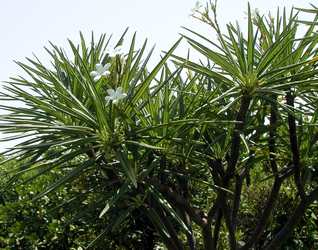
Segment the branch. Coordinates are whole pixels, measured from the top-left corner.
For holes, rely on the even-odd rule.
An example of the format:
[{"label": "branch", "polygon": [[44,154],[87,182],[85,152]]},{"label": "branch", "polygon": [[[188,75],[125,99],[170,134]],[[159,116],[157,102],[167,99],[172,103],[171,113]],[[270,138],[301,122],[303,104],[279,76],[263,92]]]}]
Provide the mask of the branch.
[{"label": "branch", "polygon": [[[302,183],[300,171],[300,157],[297,139],[297,134],[295,116],[289,113],[288,114],[289,135],[290,139],[290,145],[292,153],[292,158],[295,169],[295,171],[294,180],[301,198],[302,199],[304,199],[306,195],[304,189],[304,187]],[[287,104],[293,108],[294,106],[294,97],[291,93],[289,90],[286,96]]]},{"label": "branch", "polygon": [[269,149],[269,154],[270,164],[273,174],[277,174],[278,168],[277,170],[276,155],[276,144],[275,137],[276,139],[277,122],[277,105],[276,100],[277,102],[277,97],[274,97],[275,101],[274,102],[271,106],[270,116],[269,133],[268,145]]},{"label": "branch", "polygon": [[215,250],[215,248],[213,248],[213,244],[212,233],[210,225],[206,224],[202,229],[202,233],[204,244],[205,250]]},{"label": "branch", "polygon": [[[216,219],[217,223],[221,223],[222,216],[224,216],[225,222],[229,233],[228,237],[229,237],[230,248],[231,250],[235,250],[236,249],[236,245],[235,228],[233,225],[232,219],[232,215],[231,210],[227,202],[227,193],[223,190],[219,190],[215,206],[208,212],[211,213],[210,215],[209,213],[208,222],[209,220],[210,222],[212,213],[216,214]],[[217,241],[214,239],[217,239],[219,234],[219,229],[214,232],[215,233],[213,241],[213,246],[216,246]],[[211,211],[215,210],[214,212]]]},{"label": "branch", "polygon": [[221,227],[222,213],[222,211],[220,210],[218,210],[217,215],[216,223],[215,223],[213,235],[213,243],[212,241],[213,250],[217,249],[217,244],[219,239],[219,235]]},{"label": "branch", "polygon": [[246,168],[245,171],[244,170],[243,174],[239,175],[236,176],[235,191],[233,203],[232,215],[232,224],[235,231],[236,228],[237,220],[237,216],[239,209],[240,206],[242,189],[244,177],[247,173],[248,172]]},{"label": "branch", "polygon": [[231,147],[230,154],[228,162],[228,168],[226,173],[225,184],[224,182],[225,186],[229,180],[234,174],[236,165],[238,161],[240,152],[240,133],[244,128],[245,124],[246,116],[251,100],[250,96],[243,95],[242,98],[239,111],[238,111],[236,119],[237,124],[236,122],[232,136]]},{"label": "branch", "polygon": [[[196,250],[196,242],[192,228],[192,224],[190,216],[188,215],[186,211],[182,210],[181,213],[186,224],[189,229],[189,233],[186,233],[186,235],[188,243],[190,250]],[[177,179],[179,183],[181,191],[182,196],[185,200],[185,201],[189,202],[190,196],[188,179],[187,179],[183,176],[178,176]]]},{"label": "branch", "polygon": [[221,199],[223,212],[226,225],[228,229],[229,234],[228,236],[230,245],[230,249],[232,250],[236,250],[236,242],[235,229],[232,222],[231,213],[231,212],[224,195],[224,200],[223,198]]}]

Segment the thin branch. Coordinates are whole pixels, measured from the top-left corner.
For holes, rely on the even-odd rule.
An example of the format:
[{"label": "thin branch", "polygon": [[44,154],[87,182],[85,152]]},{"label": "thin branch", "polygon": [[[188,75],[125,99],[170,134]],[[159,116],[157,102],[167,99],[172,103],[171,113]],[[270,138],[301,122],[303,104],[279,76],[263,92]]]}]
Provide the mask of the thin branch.
[{"label": "thin branch", "polygon": [[[196,250],[196,243],[192,228],[192,224],[191,219],[187,212],[183,210],[181,213],[186,224],[189,229],[189,233],[186,233],[186,235],[188,243],[190,250]],[[178,176],[177,179],[179,183],[182,195],[187,202],[189,202],[190,196],[189,187],[189,183],[188,179],[183,176]],[[180,169],[183,169],[184,166],[180,166]]]},{"label": "thin branch", "polygon": [[214,228],[213,234],[213,238],[212,245],[214,250],[217,249],[217,244],[219,239],[219,235],[221,227],[222,215],[222,211],[219,209],[217,213],[217,217]]},{"label": "thin branch", "polygon": [[206,224],[202,229],[202,233],[205,250],[215,250],[215,248],[213,248],[213,246],[212,231],[210,225]]},{"label": "thin branch", "polygon": [[236,165],[238,161],[240,152],[240,134],[244,128],[245,124],[246,116],[251,100],[252,99],[248,96],[243,95],[241,101],[240,108],[237,114],[236,121],[237,122],[234,128],[234,130],[232,135],[231,148],[228,163],[228,167],[226,172],[225,185],[226,185],[229,180],[234,174]]},{"label": "thin branch", "polygon": [[247,172],[246,168],[245,171],[244,170],[243,174],[239,175],[236,176],[235,188],[235,192],[234,196],[232,214],[232,224],[235,231],[236,228],[237,220],[237,216],[239,209],[240,205],[241,197],[243,182],[245,176]]},{"label": "thin branch", "polygon": [[208,213],[208,219],[207,224],[209,224],[211,226],[213,222],[213,220],[216,220],[218,211],[219,211],[220,207],[220,200],[219,196],[218,196],[214,203],[214,204],[210,209]]},{"label": "thin branch", "polygon": [[[306,195],[304,189],[304,187],[302,183],[301,176],[300,172],[301,172],[299,148],[297,140],[297,136],[296,123],[295,116],[289,113],[288,114],[289,135],[290,141],[290,145],[292,153],[292,158],[295,170],[294,180],[301,198],[302,199],[304,199]],[[291,92],[292,91],[288,91],[286,97],[287,104],[292,107],[294,107],[294,97]]]},{"label": "thin branch", "polygon": [[269,149],[269,159],[271,168],[274,175],[277,174],[278,168],[277,170],[276,155],[276,142],[275,137],[276,139],[277,121],[277,111],[278,113],[277,105],[276,100],[277,102],[277,97],[272,97],[274,98],[274,102],[271,106],[270,116],[269,133],[268,145]]},{"label": "thin branch", "polygon": [[231,250],[236,250],[236,244],[237,246],[235,232],[235,228],[233,225],[231,215],[231,211],[224,196],[224,200],[223,197],[221,200],[222,204],[222,208],[226,225],[228,229],[229,234],[228,235],[230,247]]}]

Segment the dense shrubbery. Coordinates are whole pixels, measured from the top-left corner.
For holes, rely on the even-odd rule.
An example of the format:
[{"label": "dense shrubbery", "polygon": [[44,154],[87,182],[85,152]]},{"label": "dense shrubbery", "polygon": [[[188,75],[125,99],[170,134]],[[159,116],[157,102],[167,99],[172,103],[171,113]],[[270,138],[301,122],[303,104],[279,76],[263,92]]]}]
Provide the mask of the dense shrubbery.
[{"label": "dense shrubbery", "polygon": [[[239,26],[228,24],[226,34],[220,28],[216,19],[216,7],[211,1],[206,7],[195,10],[194,17],[209,25],[217,36],[217,43],[187,28],[182,38],[205,59],[198,62],[175,55],[174,50],[182,40],[180,38],[151,71],[147,66],[152,50],[145,57],[147,41],[140,49],[135,48],[135,34],[132,39],[127,53],[116,51],[124,41],[125,33],[111,49],[105,34],[87,44],[82,34],[80,45],[69,42],[72,55],[66,55],[64,50],[54,45],[48,50],[53,66],[46,67],[37,59],[27,59],[28,63],[18,63],[26,73],[26,77],[13,78],[5,85],[1,98],[15,103],[0,106],[7,113],[1,116],[0,131],[13,135],[5,140],[23,139],[22,143],[5,153],[6,162],[14,161],[15,169],[11,164],[3,168],[10,178],[8,185],[3,182],[3,201],[1,222],[5,229],[2,233],[1,244],[10,249],[45,248],[69,249],[89,246],[98,249],[151,249],[164,247],[170,250],[197,249],[213,250],[218,249],[310,249],[317,246],[317,217],[318,182],[317,75],[317,38],[315,28],[318,17],[318,11],[314,6],[310,9],[296,9],[301,13],[308,13],[314,16],[311,21],[302,21],[294,11],[288,18],[285,12],[275,18],[252,14],[248,6],[247,35],[243,35]],[[299,30],[307,32],[298,38]]]},{"label": "dense shrubbery", "polygon": [[[88,197],[87,193],[90,188],[85,185],[96,185],[95,180],[89,180],[98,176],[87,176],[72,183],[56,190],[52,193],[47,194],[38,200],[32,200],[35,194],[41,193],[46,186],[62,177],[64,172],[62,169],[58,171],[52,171],[50,174],[37,178],[30,183],[23,182],[31,176],[28,175],[12,183],[15,187],[4,193],[2,197],[2,202],[0,205],[0,225],[1,229],[0,236],[0,249],[83,249],[98,238],[98,241],[94,243],[94,247],[98,249],[103,249],[107,245],[109,249],[126,248],[131,249],[135,247],[137,249],[142,249],[143,245],[141,231],[145,231],[144,225],[141,220],[137,221],[128,221],[115,231],[104,234],[99,238],[100,233],[108,226],[107,220],[110,218],[97,219],[102,206],[90,206],[89,201],[93,196]],[[0,172],[2,176],[6,176],[7,169],[14,168],[18,165],[12,163],[1,167]],[[9,180],[5,178],[0,181],[2,186]],[[120,215],[120,209],[115,215]]]},{"label": "dense shrubbery", "polygon": [[[107,218],[103,220],[97,220],[98,212],[95,207],[89,212],[79,213],[78,207],[88,204],[80,199],[74,204],[74,198],[80,198],[81,194],[79,190],[81,183],[73,183],[72,187],[67,186],[48,194],[37,201],[31,201],[35,194],[41,192],[43,188],[62,176],[61,172],[54,172],[49,175],[36,179],[31,183],[20,185],[6,193],[2,198],[3,202],[0,206],[0,226],[2,230],[0,234],[0,249],[83,249],[99,235],[107,225]],[[318,249],[318,203],[314,202],[308,209],[303,219],[295,229],[293,233],[282,247],[282,249]],[[130,221],[121,226],[121,230],[103,235],[93,246],[97,249],[104,249],[105,245],[112,249],[122,248],[135,249],[143,249],[142,237],[141,232],[145,231],[144,224],[140,221],[139,229],[134,221]],[[270,186],[266,183],[260,183],[252,189],[248,189],[243,193],[241,210],[239,216],[239,224],[242,232],[252,231],[256,224],[258,215],[264,207],[264,195],[270,191]],[[291,183],[285,186],[269,224],[271,228],[263,234],[262,242],[268,240],[273,232],[277,232],[286,221],[294,205],[293,201],[295,194],[293,184]],[[15,163],[1,167],[0,173],[5,176],[5,169],[17,167]],[[219,249],[227,248],[226,235],[222,235],[223,239],[220,243]],[[206,197],[198,195],[198,204],[204,203]],[[203,248],[203,241],[198,241],[197,245],[198,249]],[[72,199],[72,206],[66,205]],[[2,184],[6,182],[4,177]],[[159,240],[155,236],[153,240]],[[195,233],[200,234],[200,230]]]},{"label": "dense shrubbery", "polygon": [[[0,243],[1,249],[77,249],[77,246],[85,245],[86,241],[92,241],[98,228],[95,224],[89,224],[95,221],[94,217],[73,221],[74,214],[74,209],[70,208],[66,205],[62,206],[64,202],[75,196],[79,196],[80,192],[74,188],[66,186],[53,193],[43,196],[39,201],[31,201],[35,194],[41,192],[50,183],[54,181],[61,176],[61,172],[53,172],[48,175],[39,177],[32,182],[23,184],[23,179],[14,182],[15,188],[3,194],[3,203],[0,207],[0,223],[1,227],[0,238]],[[73,202],[73,206],[78,206],[77,201]],[[15,168],[18,166],[11,164],[11,168]],[[4,175],[5,171],[2,169],[1,174]],[[2,179],[2,184],[6,181]]]}]

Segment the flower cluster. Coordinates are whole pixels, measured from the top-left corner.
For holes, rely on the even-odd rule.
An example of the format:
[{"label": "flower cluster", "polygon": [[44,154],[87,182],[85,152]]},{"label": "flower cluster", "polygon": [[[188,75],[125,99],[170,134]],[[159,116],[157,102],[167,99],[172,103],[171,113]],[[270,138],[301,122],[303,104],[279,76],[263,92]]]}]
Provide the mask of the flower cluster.
[{"label": "flower cluster", "polygon": [[[109,71],[111,64],[109,63],[103,65],[100,63],[99,63],[95,65],[95,70],[90,73],[90,75],[93,79],[94,81],[98,81],[102,76],[106,76],[110,74],[110,71]],[[107,53],[109,57],[121,56],[123,54],[122,52],[122,48],[121,46],[117,46],[112,50],[107,50],[106,53]]]},{"label": "flower cluster", "polygon": [[[95,70],[90,72],[90,75],[96,83],[98,81],[104,76],[106,76],[110,74],[109,70],[111,65],[112,64],[108,63],[104,65],[100,63],[99,63],[95,65]],[[110,102],[110,101],[115,104],[116,103],[126,97],[126,93],[124,93],[122,87],[117,87],[116,89],[112,89],[112,88],[106,90],[108,94],[105,99]],[[110,51],[106,51],[109,57],[121,56],[122,54],[121,50],[121,46],[117,46],[114,50]]]}]

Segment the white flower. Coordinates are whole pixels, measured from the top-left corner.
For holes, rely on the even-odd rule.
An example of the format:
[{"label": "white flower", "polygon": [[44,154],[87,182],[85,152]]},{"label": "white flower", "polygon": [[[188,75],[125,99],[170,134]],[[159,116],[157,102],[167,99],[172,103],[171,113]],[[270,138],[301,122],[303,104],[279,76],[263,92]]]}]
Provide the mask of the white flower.
[{"label": "white flower", "polygon": [[110,73],[109,69],[110,67],[110,63],[108,63],[103,66],[103,65],[99,63],[97,64],[96,64],[95,68],[96,70],[91,72],[90,75],[92,78],[93,76],[94,81],[98,81],[102,76],[106,76]]},{"label": "white flower", "polygon": [[122,50],[122,46],[118,46],[116,47],[112,50],[108,50],[105,52],[109,54],[109,57],[114,57],[118,55],[121,56],[123,54]]},{"label": "white flower", "polygon": [[105,97],[106,101],[113,101],[111,102],[115,103],[120,100],[126,97],[126,93],[123,93],[123,91],[121,87],[119,87],[115,90],[113,89],[109,89],[107,90],[108,96]]}]

